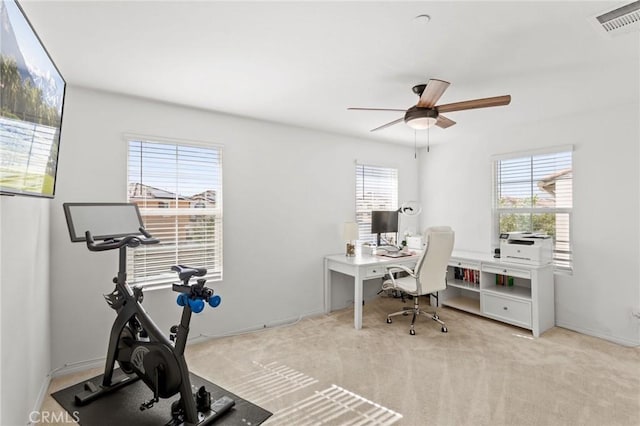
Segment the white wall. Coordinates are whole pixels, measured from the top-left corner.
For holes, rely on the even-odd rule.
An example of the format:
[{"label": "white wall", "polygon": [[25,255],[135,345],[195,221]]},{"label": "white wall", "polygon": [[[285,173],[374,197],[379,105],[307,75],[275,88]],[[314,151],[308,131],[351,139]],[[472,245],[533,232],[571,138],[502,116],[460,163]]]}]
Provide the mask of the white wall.
[{"label": "white wall", "polygon": [[2,355],[0,365],[0,376],[2,384],[0,425],[25,424],[48,383],[47,374],[50,370],[50,359],[49,250],[49,200],[23,197],[11,197],[1,196],[0,201],[0,233],[1,237],[0,278],[0,313]]},{"label": "white wall", "polygon": [[640,110],[638,102],[611,107],[507,129],[496,127],[472,139],[448,142],[434,146],[430,153],[421,153],[421,195],[424,206],[423,224],[450,224],[456,231],[456,249],[488,252],[492,251],[491,226],[492,175],[490,155],[528,150],[548,146],[574,144],[574,183],[572,236],[574,260],[574,275],[555,275],[556,325],[629,345],[640,345],[640,322],[631,316],[632,310],[640,310],[640,287],[638,277],[640,253],[638,245],[640,212],[639,205],[639,170]]},{"label": "white wall", "polygon": [[[382,144],[153,102],[74,87],[69,87],[66,100],[56,199],[51,205],[51,248],[52,366],[56,367],[105,356],[108,331],[116,313],[108,308],[101,295],[112,290],[111,280],[117,269],[117,253],[90,253],[83,244],[69,242],[62,207],[62,202],[112,202],[126,200],[126,147],[122,133],[134,133],[223,144],[224,250],[224,281],[212,285],[224,300],[218,309],[208,309],[193,318],[191,336],[231,333],[294,320],[323,311],[323,254],[344,252],[341,229],[342,222],[355,219],[355,161],[399,168],[399,200],[417,199],[418,165],[411,148]],[[175,293],[168,290],[145,293],[145,307],[164,331],[179,320],[179,310],[175,303]]]}]

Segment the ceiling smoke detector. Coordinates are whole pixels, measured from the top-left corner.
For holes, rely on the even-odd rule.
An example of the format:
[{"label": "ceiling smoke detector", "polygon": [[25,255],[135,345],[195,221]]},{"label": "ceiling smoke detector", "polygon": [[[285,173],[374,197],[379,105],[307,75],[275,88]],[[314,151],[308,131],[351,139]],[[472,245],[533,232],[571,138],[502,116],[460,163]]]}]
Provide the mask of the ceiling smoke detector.
[{"label": "ceiling smoke detector", "polygon": [[623,6],[608,10],[588,19],[598,30],[601,34],[605,34],[610,37],[613,37],[635,32],[640,32],[640,0],[639,0]]},{"label": "ceiling smoke detector", "polygon": [[427,14],[419,14],[421,15],[417,15],[414,19],[417,23],[424,24],[426,24],[430,22],[431,18],[431,16]]}]

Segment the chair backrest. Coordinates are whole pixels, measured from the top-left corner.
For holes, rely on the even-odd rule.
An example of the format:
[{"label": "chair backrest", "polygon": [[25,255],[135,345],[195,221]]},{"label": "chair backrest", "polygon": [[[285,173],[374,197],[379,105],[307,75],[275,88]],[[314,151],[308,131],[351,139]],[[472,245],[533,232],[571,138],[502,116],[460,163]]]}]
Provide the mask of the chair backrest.
[{"label": "chair backrest", "polygon": [[417,276],[417,293],[422,295],[432,293],[446,289],[446,274],[448,263],[450,259],[454,244],[455,236],[454,231],[448,226],[429,227],[425,231],[424,236],[427,246],[425,251],[417,263],[415,271]]}]

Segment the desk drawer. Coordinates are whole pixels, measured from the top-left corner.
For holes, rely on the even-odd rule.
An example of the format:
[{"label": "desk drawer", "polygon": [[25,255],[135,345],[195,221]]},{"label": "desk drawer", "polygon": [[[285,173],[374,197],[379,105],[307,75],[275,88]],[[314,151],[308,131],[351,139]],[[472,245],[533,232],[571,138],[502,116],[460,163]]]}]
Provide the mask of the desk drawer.
[{"label": "desk drawer", "polygon": [[507,266],[506,267],[490,265],[482,265],[482,271],[497,274],[529,279],[531,278],[531,273],[529,270],[514,268]]},{"label": "desk drawer", "polygon": [[530,302],[512,299],[491,294],[481,293],[483,315],[484,314],[489,317],[523,327],[531,328],[531,323],[532,311]]},{"label": "desk drawer", "polygon": [[383,277],[386,273],[386,268],[381,265],[377,265],[379,266],[374,266],[366,267],[363,279],[378,278]]}]

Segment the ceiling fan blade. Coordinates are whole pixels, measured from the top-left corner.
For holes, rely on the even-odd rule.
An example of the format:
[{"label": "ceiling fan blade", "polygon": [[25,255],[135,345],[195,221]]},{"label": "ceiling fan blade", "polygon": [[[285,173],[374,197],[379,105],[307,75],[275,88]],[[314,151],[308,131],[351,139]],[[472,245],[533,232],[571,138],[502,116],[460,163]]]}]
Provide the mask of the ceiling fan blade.
[{"label": "ceiling fan blade", "polygon": [[442,113],[464,110],[481,108],[498,106],[507,105],[511,102],[511,95],[504,95],[495,97],[485,98],[440,105],[436,107],[438,112]]},{"label": "ceiling fan blade", "polygon": [[391,126],[399,123],[404,121],[404,117],[401,118],[385,124],[376,128],[372,129],[371,132],[377,131]]},{"label": "ceiling fan blade", "polygon": [[454,125],[456,124],[456,122],[442,115],[438,115],[437,121],[436,122],[436,126],[437,126],[444,129]]},{"label": "ceiling fan blade", "polygon": [[451,83],[442,80],[434,79],[430,79],[425,88],[416,106],[426,108],[430,108],[434,106]]},{"label": "ceiling fan blade", "polygon": [[376,108],[367,108],[353,107],[349,107],[348,110],[352,110],[371,111],[389,111],[404,112],[407,110],[405,109],[396,109]]}]

